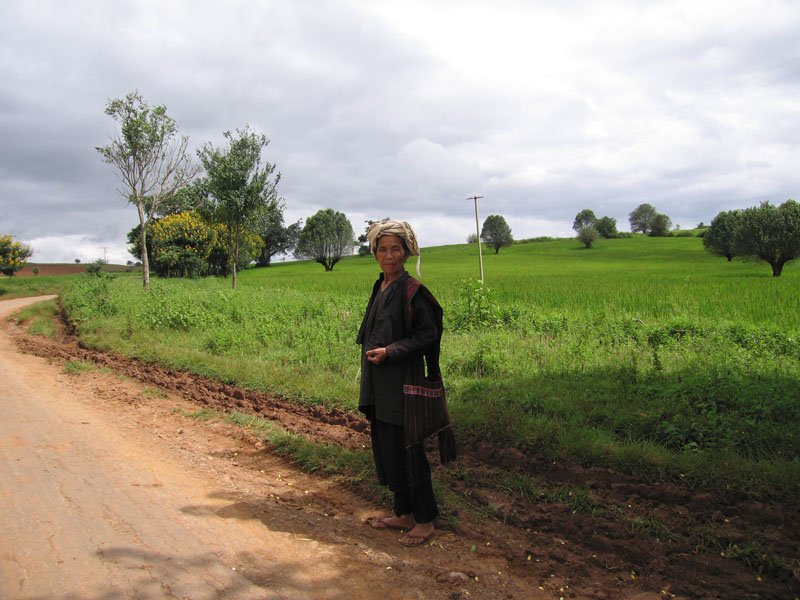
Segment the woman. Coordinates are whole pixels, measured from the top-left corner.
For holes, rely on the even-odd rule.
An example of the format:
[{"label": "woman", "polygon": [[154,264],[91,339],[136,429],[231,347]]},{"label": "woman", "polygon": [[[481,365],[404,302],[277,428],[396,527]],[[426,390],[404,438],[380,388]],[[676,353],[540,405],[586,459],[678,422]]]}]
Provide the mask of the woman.
[{"label": "woman", "polygon": [[408,530],[399,543],[410,547],[422,545],[434,535],[433,522],[439,513],[431,482],[430,468],[422,443],[424,438],[435,433],[439,434],[440,456],[443,463],[455,458],[455,447],[448,420],[438,361],[442,327],[442,310],[434,296],[405,270],[405,261],[412,255],[419,257],[419,249],[414,232],[407,222],[385,220],[371,225],[367,233],[371,251],[383,271],[374,286],[357,339],[361,346],[361,383],[359,409],[370,419],[372,446],[379,481],[394,493],[393,516],[369,520],[374,528]]}]

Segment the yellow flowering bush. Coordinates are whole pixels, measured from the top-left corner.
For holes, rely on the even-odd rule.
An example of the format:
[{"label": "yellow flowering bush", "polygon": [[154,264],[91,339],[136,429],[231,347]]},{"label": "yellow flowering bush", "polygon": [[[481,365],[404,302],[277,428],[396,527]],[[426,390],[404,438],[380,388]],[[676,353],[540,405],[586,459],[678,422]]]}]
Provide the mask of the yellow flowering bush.
[{"label": "yellow flowering bush", "polygon": [[32,247],[20,242],[14,241],[12,235],[0,235],[0,272],[7,276],[14,276],[16,272],[23,268],[27,260],[33,253]]},{"label": "yellow flowering bush", "polygon": [[207,274],[208,268],[208,259],[214,246],[216,236],[212,227],[195,212],[189,211],[166,216],[150,225],[150,234],[152,241],[154,270],[159,276],[175,277],[194,277]]}]

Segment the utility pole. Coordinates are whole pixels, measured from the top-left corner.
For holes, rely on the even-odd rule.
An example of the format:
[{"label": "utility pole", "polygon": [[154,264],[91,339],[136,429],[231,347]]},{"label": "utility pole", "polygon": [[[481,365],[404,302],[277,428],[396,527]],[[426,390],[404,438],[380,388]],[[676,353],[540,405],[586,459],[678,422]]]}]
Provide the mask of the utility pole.
[{"label": "utility pole", "polygon": [[483,284],[484,282],[484,273],[482,257],[482,249],[481,244],[479,224],[478,205],[478,200],[484,197],[480,196],[476,196],[466,198],[469,200],[473,200],[475,209],[476,232],[479,258],[480,274],[480,283]]},{"label": "utility pole", "polygon": [[106,265],[107,263],[107,253],[108,247],[102,247],[104,252],[104,256],[103,261]]}]

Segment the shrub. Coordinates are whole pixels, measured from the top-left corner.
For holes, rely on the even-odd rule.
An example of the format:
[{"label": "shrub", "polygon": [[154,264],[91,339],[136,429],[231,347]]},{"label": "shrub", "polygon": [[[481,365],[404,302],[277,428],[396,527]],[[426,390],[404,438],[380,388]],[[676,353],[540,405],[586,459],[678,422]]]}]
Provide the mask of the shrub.
[{"label": "shrub", "polygon": [[93,276],[100,277],[104,275],[103,267],[105,266],[105,262],[101,259],[98,259],[90,263],[86,266],[86,273]]},{"label": "shrub", "polygon": [[514,307],[502,309],[495,299],[491,289],[477,281],[470,279],[462,280],[458,296],[456,300],[446,313],[450,326],[455,330],[470,330],[497,327],[515,322],[521,313]]}]

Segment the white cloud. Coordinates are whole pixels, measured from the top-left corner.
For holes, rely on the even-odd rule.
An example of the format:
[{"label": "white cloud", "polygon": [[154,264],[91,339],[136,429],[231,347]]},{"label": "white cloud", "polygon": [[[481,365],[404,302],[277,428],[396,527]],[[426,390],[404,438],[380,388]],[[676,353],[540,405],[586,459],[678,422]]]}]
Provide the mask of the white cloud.
[{"label": "white cloud", "polygon": [[127,250],[127,244],[121,244],[118,239],[98,239],[76,234],[71,235],[65,235],[34,238],[26,242],[33,248],[34,253],[30,260],[31,262],[64,263],[70,263],[77,259],[84,263],[89,263],[101,258],[111,264],[125,264],[129,261],[135,262],[136,260]]}]

